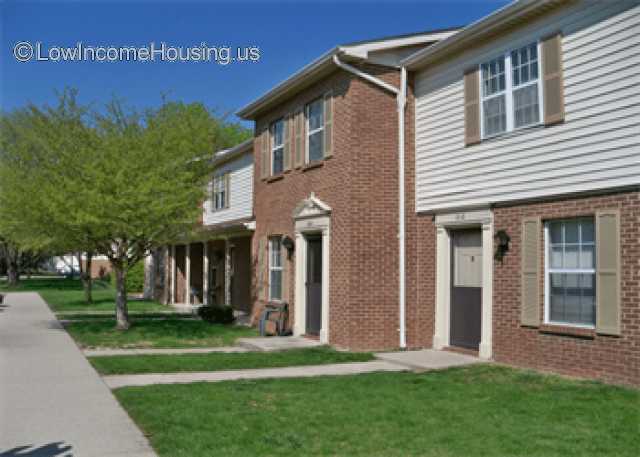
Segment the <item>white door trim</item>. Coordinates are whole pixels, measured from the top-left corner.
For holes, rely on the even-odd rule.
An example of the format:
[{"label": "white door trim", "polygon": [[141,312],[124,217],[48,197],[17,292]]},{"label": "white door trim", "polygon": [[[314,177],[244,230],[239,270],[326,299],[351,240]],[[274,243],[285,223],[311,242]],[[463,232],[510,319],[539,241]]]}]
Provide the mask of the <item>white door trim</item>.
[{"label": "white door trim", "polygon": [[294,303],[294,324],[293,333],[297,336],[304,335],[306,331],[306,278],[307,242],[306,235],[315,234],[320,234],[322,238],[322,293],[320,343],[329,344],[329,317],[330,313],[329,304],[330,276],[330,208],[312,194],[309,199],[304,200],[296,209],[294,213],[295,229],[295,280]]},{"label": "white door trim", "polygon": [[450,331],[451,251],[451,240],[450,231],[457,228],[473,227],[482,228],[482,252],[483,256],[482,277],[481,339],[479,347],[479,357],[485,359],[492,359],[492,318],[493,296],[493,236],[494,228],[492,211],[488,210],[477,210],[475,211],[436,215],[436,293],[435,316],[435,331],[433,339],[433,345],[435,349],[441,349],[450,345]]}]

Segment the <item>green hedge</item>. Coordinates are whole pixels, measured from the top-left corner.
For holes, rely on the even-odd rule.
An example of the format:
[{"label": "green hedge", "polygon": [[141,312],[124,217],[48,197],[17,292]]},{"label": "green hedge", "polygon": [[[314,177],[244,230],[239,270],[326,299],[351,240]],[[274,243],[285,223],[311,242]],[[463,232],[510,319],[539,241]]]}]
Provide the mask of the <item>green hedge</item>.
[{"label": "green hedge", "polygon": [[[128,271],[127,278],[127,292],[142,292],[144,288],[144,261],[139,261]],[[112,272],[110,280],[112,285],[115,287],[115,274],[116,273]]]}]

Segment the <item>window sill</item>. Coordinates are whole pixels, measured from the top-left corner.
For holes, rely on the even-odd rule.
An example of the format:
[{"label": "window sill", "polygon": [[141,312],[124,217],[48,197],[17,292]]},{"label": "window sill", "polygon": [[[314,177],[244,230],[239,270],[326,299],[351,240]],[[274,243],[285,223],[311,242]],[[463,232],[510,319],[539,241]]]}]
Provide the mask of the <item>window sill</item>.
[{"label": "window sill", "polygon": [[284,173],[279,173],[281,174],[271,176],[267,178],[266,177],[266,182],[269,183],[273,182],[278,181],[284,178]]},{"label": "window sill", "polygon": [[587,339],[594,339],[596,335],[596,332],[594,328],[577,327],[565,325],[551,324],[541,324],[539,328],[540,333],[574,337],[578,338]]},{"label": "window sill", "polygon": [[324,162],[322,160],[318,160],[318,161],[311,162],[303,166],[302,169],[303,172],[317,168],[323,167],[324,166]]}]

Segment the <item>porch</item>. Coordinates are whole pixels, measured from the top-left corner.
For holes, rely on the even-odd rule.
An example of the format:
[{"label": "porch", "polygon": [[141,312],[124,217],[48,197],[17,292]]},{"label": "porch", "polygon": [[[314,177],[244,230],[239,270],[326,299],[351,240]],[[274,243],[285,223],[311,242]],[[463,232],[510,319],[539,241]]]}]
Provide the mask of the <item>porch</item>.
[{"label": "porch", "polygon": [[200,235],[200,239],[168,246],[168,303],[177,306],[223,305],[231,306],[239,315],[250,315],[252,305],[251,252],[251,244],[252,230],[243,230],[230,233],[215,233],[205,232]]}]

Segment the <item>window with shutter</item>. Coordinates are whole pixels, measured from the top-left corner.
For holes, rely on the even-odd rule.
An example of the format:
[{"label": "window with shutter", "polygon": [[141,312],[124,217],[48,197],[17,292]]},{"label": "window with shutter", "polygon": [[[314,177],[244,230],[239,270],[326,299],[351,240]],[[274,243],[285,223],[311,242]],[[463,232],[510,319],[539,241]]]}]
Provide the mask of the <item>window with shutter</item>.
[{"label": "window with shutter", "polygon": [[544,97],[544,121],[545,125],[550,125],[563,122],[565,117],[564,108],[564,87],[562,65],[562,36],[559,32],[541,40],[542,56],[543,89]]}]

